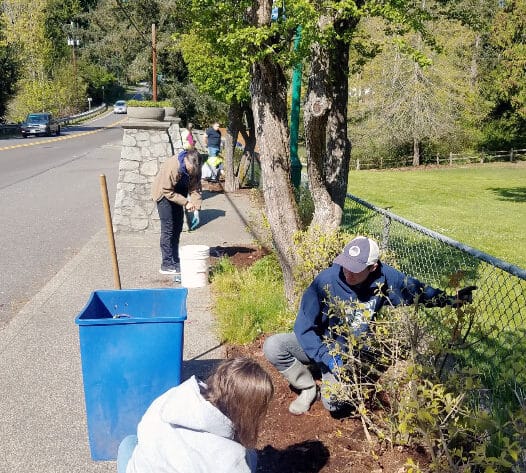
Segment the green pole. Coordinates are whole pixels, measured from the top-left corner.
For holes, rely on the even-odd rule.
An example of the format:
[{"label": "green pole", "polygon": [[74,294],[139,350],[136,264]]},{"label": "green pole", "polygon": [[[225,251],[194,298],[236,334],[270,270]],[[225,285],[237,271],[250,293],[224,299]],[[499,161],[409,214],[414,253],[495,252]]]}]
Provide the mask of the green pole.
[{"label": "green pole", "polygon": [[[292,79],[292,94],[291,107],[290,130],[290,150],[291,172],[291,181],[294,187],[299,188],[301,181],[301,172],[302,166],[298,156],[298,143],[299,125],[300,109],[301,89],[302,65],[301,61],[294,67]],[[296,35],[294,43],[294,49],[297,50],[301,37],[301,26],[298,26],[296,30]]]}]

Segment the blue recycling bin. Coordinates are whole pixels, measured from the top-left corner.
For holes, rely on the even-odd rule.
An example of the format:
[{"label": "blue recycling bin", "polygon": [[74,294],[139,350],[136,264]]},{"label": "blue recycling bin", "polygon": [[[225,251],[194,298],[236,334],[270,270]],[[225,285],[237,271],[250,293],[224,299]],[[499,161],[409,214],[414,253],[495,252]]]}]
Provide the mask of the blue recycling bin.
[{"label": "blue recycling bin", "polygon": [[79,327],[80,349],[89,441],[92,460],[116,460],[119,442],[128,435],[136,433],[137,424],[153,400],[167,390],[181,382],[182,358],[184,335],[184,322],[187,316],[186,308],[187,288],[168,288],[162,289],[101,290],[92,293],[87,304],[74,320]]}]

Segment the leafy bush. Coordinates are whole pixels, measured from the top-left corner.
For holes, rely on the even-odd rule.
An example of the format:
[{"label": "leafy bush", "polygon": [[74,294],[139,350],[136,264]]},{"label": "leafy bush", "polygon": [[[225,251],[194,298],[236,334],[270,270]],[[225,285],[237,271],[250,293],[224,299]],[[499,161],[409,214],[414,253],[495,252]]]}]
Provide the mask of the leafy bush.
[{"label": "leafy bush", "polygon": [[318,227],[314,227],[297,233],[294,239],[295,244],[294,248],[301,262],[296,268],[294,273],[296,290],[299,297],[312,281],[319,272],[329,267],[332,263],[334,259],[342,250],[346,243],[350,241],[354,236],[339,229],[337,230],[328,232]]},{"label": "leafy bush", "polygon": [[[321,386],[324,396],[334,396],[351,405],[361,418],[366,437],[371,439],[371,432],[388,445],[407,445],[424,448],[432,460],[425,470],[408,463],[408,471],[423,471],[457,473],[471,472],[521,472],[526,458],[524,454],[526,430],[524,396],[513,406],[509,404],[505,414],[496,412],[486,398],[489,390],[481,388],[479,372],[464,369],[454,363],[449,366],[447,375],[441,381],[435,372],[434,361],[447,349],[426,331],[426,310],[415,307],[390,308],[372,322],[370,314],[364,314],[372,331],[356,335],[348,321],[349,314],[356,310],[364,310],[361,303],[336,300],[330,306],[330,317],[345,318],[344,324],[333,326],[333,337],[344,337],[352,350],[344,353],[332,339],[326,340],[332,354],[341,356],[345,366],[338,372],[341,383],[336,389],[328,385]],[[458,319],[464,319],[463,308],[449,310],[459,312]]]},{"label": "leafy bush", "polygon": [[228,106],[209,95],[202,93],[196,88],[194,84],[184,84],[180,82],[174,82],[163,87],[164,96],[169,97],[183,122],[193,122],[195,127],[205,129],[209,124],[216,120],[223,124],[227,121],[228,113]]},{"label": "leafy bush", "polygon": [[298,205],[298,209],[300,220],[302,224],[302,228],[307,228],[311,223],[314,212],[314,204],[311,193],[307,185],[302,184],[298,188],[294,188],[295,198]]},{"label": "leafy bush", "polygon": [[56,117],[63,117],[77,113],[83,109],[83,104],[87,103],[85,100],[87,86],[81,78],[73,80],[74,74],[70,65],[64,64],[63,68],[57,70],[54,79],[22,79],[17,86],[18,90],[16,96],[9,102],[7,118],[11,121],[16,122],[20,122],[30,113],[43,111],[52,113]]},{"label": "leafy bush", "polygon": [[221,340],[231,343],[243,344],[253,341],[261,334],[281,330],[291,324],[291,314],[287,313],[287,303],[284,295],[281,269],[275,255],[270,255],[259,260],[250,267],[242,270],[235,268],[227,258],[222,258],[213,269],[212,284],[212,290],[214,298],[214,309],[218,322],[218,327]]},{"label": "leafy bush", "polygon": [[146,100],[142,101],[138,100],[130,100],[126,103],[128,107],[143,107],[156,108],[171,107],[172,105],[170,101],[168,100],[160,101],[154,102],[156,101],[150,101]]}]

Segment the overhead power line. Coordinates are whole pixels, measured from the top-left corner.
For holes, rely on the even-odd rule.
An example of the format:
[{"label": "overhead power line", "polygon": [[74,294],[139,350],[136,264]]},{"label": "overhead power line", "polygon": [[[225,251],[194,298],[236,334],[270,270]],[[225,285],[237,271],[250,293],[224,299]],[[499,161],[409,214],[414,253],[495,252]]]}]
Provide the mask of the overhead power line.
[{"label": "overhead power line", "polygon": [[146,34],[140,30],[136,23],[123,4],[123,0],[115,0],[118,6],[123,13],[129,21],[130,23],[139,34],[145,42],[151,45],[152,43],[151,41]]}]

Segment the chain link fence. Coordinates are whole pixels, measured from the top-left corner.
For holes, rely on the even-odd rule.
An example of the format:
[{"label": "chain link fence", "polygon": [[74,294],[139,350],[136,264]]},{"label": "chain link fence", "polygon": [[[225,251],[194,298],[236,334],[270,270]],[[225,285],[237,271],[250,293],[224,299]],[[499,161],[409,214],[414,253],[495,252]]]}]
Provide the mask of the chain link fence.
[{"label": "chain link fence", "polygon": [[505,262],[377,207],[352,195],[347,195],[342,224],[344,229],[355,234],[365,234],[377,240],[382,250],[383,260],[393,265],[403,272],[433,286],[444,289],[451,294],[461,286],[475,285],[479,288],[473,293],[474,299],[469,309],[456,324],[449,325],[441,319],[440,309],[436,309],[435,324],[429,325],[436,336],[459,340],[456,352],[466,365],[473,367],[481,374],[485,384],[493,390],[503,386],[524,390],[526,386],[526,296],[526,270]]}]

